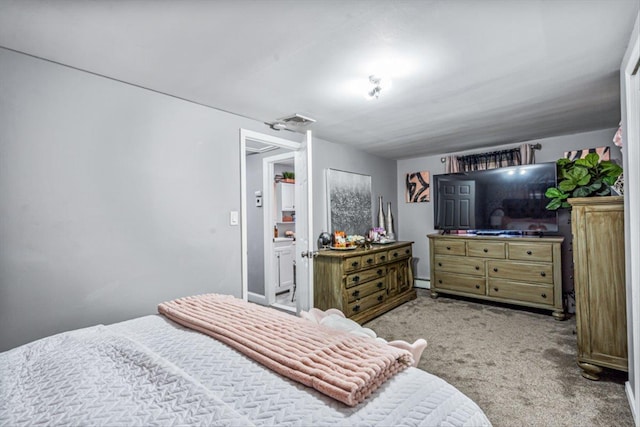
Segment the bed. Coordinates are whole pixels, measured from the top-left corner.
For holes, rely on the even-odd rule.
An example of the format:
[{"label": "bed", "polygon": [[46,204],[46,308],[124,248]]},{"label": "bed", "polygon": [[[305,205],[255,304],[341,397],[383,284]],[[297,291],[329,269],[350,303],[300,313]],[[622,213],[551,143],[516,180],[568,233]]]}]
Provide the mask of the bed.
[{"label": "bed", "polygon": [[159,313],[107,326],[100,325],[59,334],[24,345],[0,354],[0,425],[97,425],[120,426],[157,425],[263,426],[282,425],[302,426],[441,425],[487,426],[491,423],[473,401],[442,379],[414,367],[405,368],[380,384],[361,402],[351,406],[271,370],[234,348],[206,334],[181,325]]}]

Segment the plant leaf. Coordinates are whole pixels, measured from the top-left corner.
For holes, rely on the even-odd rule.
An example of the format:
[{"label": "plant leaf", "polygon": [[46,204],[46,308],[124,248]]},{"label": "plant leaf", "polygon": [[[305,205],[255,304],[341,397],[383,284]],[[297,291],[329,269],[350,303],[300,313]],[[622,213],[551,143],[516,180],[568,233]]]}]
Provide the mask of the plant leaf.
[{"label": "plant leaf", "polygon": [[572,196],[573,197],[586,197],[591,196],[592,192],[589,187],[581,186],[583,187],[578,187],[573,191]]},{"label": "plant leaf", "polygon": [[[584,162],[589,168],[593,168],[597,166],[600,160],[599,154],[595,153],[589,153],[583,158]],[[578,163],[578,161],[575,162]]]},{"label": "plant leaf", "polygon": [[617,178],[622,172],[622,168],[618,165],[611,161],[602,161],[601,164],[602,173],[608,176],[616,177]]},{"label": "plant leaf", "polygon": [[567,180],[560,181],[557,188],[561,191],[564,192],[568,192],[573,191],[576,187],[577,186],[575,181],[571,179],[565,179]]},{"label": "plant leaf", "polygon": [[550,210],[556,210],[561,207],[562,203],[563,202],[559,199],[552,199],[545,207],[545,209]]},{"label": "plant leaf", "polygon": [[579,186],[584,186],[588,185],[592,178],[592,176],[591,175],[587,173],[587,175],[586,175],[579,180],[577,184]]},{"label": "plant leaf", "polygon": [[618,177],[619,176],[606,176],[603,178],[603,182],[610,186],[611,186],[617,181]]},{"label": "plant leaf", "polygon": [[572,179],[576,183],[577,183],[581,181],[586,177],[590,177],[589,172],[587,168],[583,167],[576,167],[567,172],[568,178]]},{"label": "plant leaf", "polygon": [[546,190],[545,195],[548,199],[558,198],[566,194],[560,190],[559,189],[554,187],[551,187]]},{"label": "plant leaf", "polygon": [[588,186],[589,189],[593,192],[600,189],[602,186],[602,181],[603,180],[600,179],[596,180],[589,185]]}]

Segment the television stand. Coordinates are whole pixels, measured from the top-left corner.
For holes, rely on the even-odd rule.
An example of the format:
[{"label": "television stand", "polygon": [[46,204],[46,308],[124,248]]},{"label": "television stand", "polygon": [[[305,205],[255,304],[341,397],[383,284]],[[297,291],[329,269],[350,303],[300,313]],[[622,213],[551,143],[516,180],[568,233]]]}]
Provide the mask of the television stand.
[{"label": "television stand", "polygon": [[436,298],[441,294],[450,294],[549,310],[558,321],[565,318],[562,295],[561,244],[565,238],[557,236],[544,237],[513,235],[449,235],[429,234],[431,275],[430,279],[431,297]]}]

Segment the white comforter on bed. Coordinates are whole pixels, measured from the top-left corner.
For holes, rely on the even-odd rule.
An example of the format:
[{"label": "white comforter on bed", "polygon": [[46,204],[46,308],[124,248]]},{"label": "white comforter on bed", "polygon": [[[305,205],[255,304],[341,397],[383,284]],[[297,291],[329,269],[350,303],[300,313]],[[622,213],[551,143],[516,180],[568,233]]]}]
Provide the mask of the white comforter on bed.
[{"label": "white comforter on bed", "polygon": [[229,347],[205,335],[184,328],[157,314],[109,326],[98,326],[56,335],[0,354],[0,425],[125,425],[129,426],[164,425],[297,425],[302,426],[341,425],[384,426],[411,425],[422,426],[491,425],[483,413],[475,403],[442,379],[412,367],[394,376],[362,403],[352,408],[268,370]]}]

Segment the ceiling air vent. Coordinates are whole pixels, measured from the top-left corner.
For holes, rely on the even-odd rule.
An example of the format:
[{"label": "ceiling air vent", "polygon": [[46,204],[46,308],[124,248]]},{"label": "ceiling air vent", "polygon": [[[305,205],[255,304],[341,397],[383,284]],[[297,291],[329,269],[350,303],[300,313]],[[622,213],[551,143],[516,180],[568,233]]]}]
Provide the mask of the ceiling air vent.
[{"label": "ceiling air vent", "polygon": [[296,114],[278,119],[277,122],[284,123],[297,126],[305,126],[316,122],[316,120],[296,113]]}]

